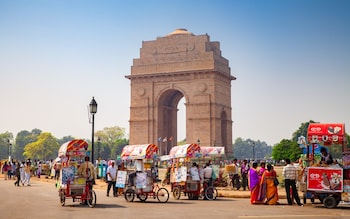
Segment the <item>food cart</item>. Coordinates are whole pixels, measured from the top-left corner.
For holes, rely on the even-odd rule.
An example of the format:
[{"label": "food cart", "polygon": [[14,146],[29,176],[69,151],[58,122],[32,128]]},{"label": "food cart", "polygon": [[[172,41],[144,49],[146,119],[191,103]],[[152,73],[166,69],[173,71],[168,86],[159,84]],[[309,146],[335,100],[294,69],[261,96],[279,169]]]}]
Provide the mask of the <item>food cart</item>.
[{"label": "food cart", "polygon": [[128,172],[127,183],[127,188],[124,193],[125,201],[132,202],[136,196],[142,202],[146,201],[148,197],[153,197],[153,200],[157,198],[159,202],[167,202],[169,198],[169,193],[167,189],[162,187],[159,187],[158,182],[161,180],[158,180],[158,163],[157,165],[158,147],[153,144],[145,144],[141,145],[128,145],[123,148],[121,155],[121,159],[125,161],[130,161],[134,164],[135,171]]},{"label": "food cart", "polygon": [[212,184],[216,187],[227,187],[228,184],[227,179],[227,175],[228,174],[224,175],[225,170],[226,169],[222,168],[223,163],[223,160],[225,156],[225,147],[213,146],[201,146],[200,148],[201,160],[203,164],[207,162],[209,162],[213,165],[211,165],[214,172],[215,178]]},{"label": "food cart", "polygon": [[[310,123],[308,129],[307,138],[303,143],[306,152],[303,156],[303,166],[305,166],[304,173],[300,185],[301,190],[304,192],[304,203],[306,202],[306,198],[310,198],[312,202],[317,198],[328,208],[335,208],[339,203],[346,204],[350,204],[350,162],[349,164],[350,152],[348,147],[347,149],[347,143],[345,129],[345,124],[330,124]],[[343,158],[343,167],[337,164],[324,164],[321,162],[321,155],[316,152],[322,147],[328,148],[335,145],[341,145]],[[308,145],[306,142],[310,142]]]},{"label": "food cart", "polygon": [[170,176],[171,191],[175,199],[179,199],[182,193],[188,196],[189,200],[197,199],[200,195],[201,186],[200,181],[199,174],[197,178],[197,176],[192,176],[189,174],[193,159],[200,157],[200,146],[197,144],[184,144],[186,145],[176,146],[172,147],[169,153],[169,159],[171,159],[172,167],[171,165]]},{"label": "food cart", "polygon": [[61,206],[64,206],[66,198],[72,198],[73,202],[78,201],[83,204],[87,203],[89,207],[94,207],[96,203],[96,193],[91,189],[92,187],[89,183],[86,178],[78,175],[78,164],[86,155],[88,144],[86,141],[80,139],[76,139],[67,142],[61,145],[58,152],[58,158],[61,162],[60,177],[57,184],[60,201]]}]

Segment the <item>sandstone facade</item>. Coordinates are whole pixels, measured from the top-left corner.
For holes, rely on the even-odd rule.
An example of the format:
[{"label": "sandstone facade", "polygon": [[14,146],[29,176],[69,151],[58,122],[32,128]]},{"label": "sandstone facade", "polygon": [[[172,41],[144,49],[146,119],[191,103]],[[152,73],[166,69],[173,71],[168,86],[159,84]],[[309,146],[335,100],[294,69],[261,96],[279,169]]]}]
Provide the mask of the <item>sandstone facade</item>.
[{"label": "sandstone facade", "polygon": [[[227,155],[232,153],[232,119],[231,96],[231,81],[236,79],[231,75],[228,60],[222,57],[219,42],[211,42],[209,35],[195,35],[185,29],[178,29],[165,36],[152,41],[144,41],[140,50],[140,58],[132,60],[131,75],[126,76],[131,82],[130,131],[130,144],[137,144],[154,143],[160,147],[162,155],[167,154],[172,146],[176,145],[177,140],[177,106],[183,96],[186,103],[186,143],[197,143],[199,138],[202,146],[225,146]],[[168,140],[163,143],[165,136]]]}]

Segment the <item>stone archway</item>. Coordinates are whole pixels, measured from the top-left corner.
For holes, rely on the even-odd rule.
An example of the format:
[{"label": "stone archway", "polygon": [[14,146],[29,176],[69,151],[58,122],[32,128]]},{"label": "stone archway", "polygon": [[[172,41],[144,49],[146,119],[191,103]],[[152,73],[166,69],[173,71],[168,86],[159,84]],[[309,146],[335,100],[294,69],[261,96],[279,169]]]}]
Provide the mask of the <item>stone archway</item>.
[{"label": "stone archway", "polygon": [[186,100],[186,143],[196,143],[199,138],[202,146],[226,146],[226,154],[232,154],[232,134],[231,81],[237,79],[231,75],[228,60],[221,56],[220,46],[219,42],[211,42],[209,35],[195,35],[184,29],[178,29],[163,37],[158,37],[155,41],[143,41],[139,59],[134,59],[131,69],[131,75],[126,76],[131,82],[130,131],[130,144],[137,144],[154,143],[160,145],[162,155],[167,153],[172,145],[176,145],[177,140],[177,106],[183,96]]}]

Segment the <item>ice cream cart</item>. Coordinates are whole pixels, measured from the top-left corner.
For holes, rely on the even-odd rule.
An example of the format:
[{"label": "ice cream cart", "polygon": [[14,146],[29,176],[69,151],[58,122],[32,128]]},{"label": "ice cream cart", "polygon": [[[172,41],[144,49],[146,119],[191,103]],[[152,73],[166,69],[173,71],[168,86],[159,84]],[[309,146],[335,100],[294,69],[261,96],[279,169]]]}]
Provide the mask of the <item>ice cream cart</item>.
[{"label": "ice cream cart", "polygon": [[[339,203],[344,204],[350,204],[350,165],[349,161],[350,151],[347,145],[347,143],[344,124],[330,124],[310,123],[308,127],[307,138],[304,143],[306,149],[306,153],[303,164],[305,165],[304,174],[301,181],[301,185],[306,185],[306,188],[300,187],[304,193],[304,203],[306,197],[310,197],[312,201],[317,198],[328,208],[335,208]],[[341,145],[343,158],[342,160],[343,164],[342,166],[335,162],[329,163],[322,162],[322,155],[315,152],[318,147],[323,147],[328,148],[335,145]],[[306,143],[306,140],[311,143]]]}]

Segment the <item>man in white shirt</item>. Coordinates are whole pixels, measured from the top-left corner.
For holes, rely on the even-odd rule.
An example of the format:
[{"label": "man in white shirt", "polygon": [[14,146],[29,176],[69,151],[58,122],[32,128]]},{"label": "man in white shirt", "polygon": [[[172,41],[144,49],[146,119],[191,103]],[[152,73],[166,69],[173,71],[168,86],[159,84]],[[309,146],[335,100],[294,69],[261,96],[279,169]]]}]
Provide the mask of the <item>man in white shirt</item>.
[{"label": "man in white shirt", "polygon": [[113,194],[115,198],[117,195],[117,189],[115,185],[116,184],[117,170],[115,166],[115,162],[113,161],[112,161],[110,166],[108,166],[107,171],[107,180],[108,184],[107,189],[107,196],[108,198],[111,187],[113,187]]},{"label": "man in white shirt", "polygon": [[208,184],[211,185],[212,185],[212,178],[213,170],[210,165],[210,163],[206,163],[206,167],[203,170],[203,174],[204,180],[208,180]]}]

